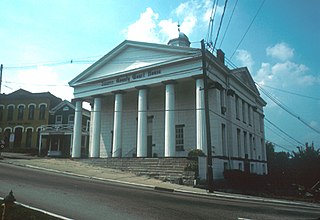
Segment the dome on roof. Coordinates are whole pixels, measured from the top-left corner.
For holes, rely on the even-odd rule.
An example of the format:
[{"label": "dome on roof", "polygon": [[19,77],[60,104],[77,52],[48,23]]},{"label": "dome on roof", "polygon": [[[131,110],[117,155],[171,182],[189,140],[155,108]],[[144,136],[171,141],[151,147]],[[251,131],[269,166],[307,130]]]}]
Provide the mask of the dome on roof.
[{"label": "dome on roof", "polygon": [[181,33],[179,29],[179,34],[178,38],[176,38],[169,40],[168,45],[175,46],[190,47],[190,43],[191,44],[188,37],[182,32]]}]

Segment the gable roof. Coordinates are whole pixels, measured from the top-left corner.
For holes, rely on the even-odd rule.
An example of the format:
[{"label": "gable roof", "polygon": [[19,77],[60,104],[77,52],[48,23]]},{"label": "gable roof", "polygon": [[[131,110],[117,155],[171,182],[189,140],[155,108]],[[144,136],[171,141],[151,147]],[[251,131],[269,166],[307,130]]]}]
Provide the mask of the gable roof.
[{"label": "gable roof", "polygon": [[260,96],[260,94],[251,75],[247,67],[243,67],[239,68],[231,70],[231,74],[233,75],[242,83],[248,88],[259,96]]},{"label": "gable roof", "polygon": [[125,40],[120,44],[96,62],[69,82],[69,86],[75,87],[75,86],[100,80],[118,74],[124,74],[130,71],[136,70],[137,71],[146,69],[161,64],[168,64],[168,63],[201,55],[200,49],[191,48],[151,43],[133,41]]}]

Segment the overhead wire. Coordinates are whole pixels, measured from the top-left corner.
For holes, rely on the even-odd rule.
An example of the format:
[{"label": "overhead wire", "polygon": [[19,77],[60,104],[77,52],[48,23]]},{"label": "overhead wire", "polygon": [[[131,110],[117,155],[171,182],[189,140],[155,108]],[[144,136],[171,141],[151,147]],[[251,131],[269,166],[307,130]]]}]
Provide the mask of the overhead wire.
[{"label": "overhead wire", "polygon": [[228,1],[229,0],[225,0],[224,8],[223,11],[220,21],[217,33],[213,47],[213,51],[215,49],[216,45],[219,35],[223,20],[227,5]]},{"label": "overhead wire", "polygon": [[254,17],[249,25],[241,39],[235,49],[230,58],[231,60],[232,58],[238,49],[242,42],[246,36],[255,20],[263,6],[265,2],[265,0],[263,0]]},{"label": "overhead wire", "polygon": [[230,17],[226,28],[221,41],[219,47],[220,49],[224,40],[229,27],[232,19],[233,17],[234,12],[238,2],[238,0],[236,0],[236,2],[234,6]]}]

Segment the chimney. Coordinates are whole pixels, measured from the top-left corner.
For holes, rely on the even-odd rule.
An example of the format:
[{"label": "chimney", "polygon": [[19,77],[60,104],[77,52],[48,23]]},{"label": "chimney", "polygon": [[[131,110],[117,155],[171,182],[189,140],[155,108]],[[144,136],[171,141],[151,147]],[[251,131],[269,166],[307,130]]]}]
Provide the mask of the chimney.
[{"label": "chimney", "polygon": [[217,49],[217,59],[224,64],[225,64],[225,56],[224,52],[220,49]]}]

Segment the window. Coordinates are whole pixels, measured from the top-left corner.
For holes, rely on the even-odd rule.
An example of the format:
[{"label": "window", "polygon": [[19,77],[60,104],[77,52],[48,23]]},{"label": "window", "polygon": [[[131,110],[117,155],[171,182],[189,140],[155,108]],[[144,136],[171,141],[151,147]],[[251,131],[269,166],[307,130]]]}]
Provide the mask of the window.
[{"label": "window", "polygon": [[221,124],[221,138],[222,150],[223,156],[227,156],[226,143],[226,128],[225,124]]},{"label": "window", "polygon": [[184,149],[184,125],[176,125],[176,129],[175,127],[176,133],[176,151],[183,151]]},{"label": "window", "polygon": [[252,134],[249,134],[250,148],[250,153],[252,159],[253,156],[253,138]]},{"label": "window", "polygon": [[261,148],[262,156],[262,160],[265,160],[266,159],[265,152],[265,148],[264,139],[261,138]]},{"label": "window", "polygon": [[238,152],[238,156],[241,157],[241,130],[239,129],[237,129],[237,142]]},{"label": "window", "polygon": [[30,105],[29,107],[29,111],[28,118],[29,120],[33,120],[34,118],[35,105]]},{"label": "window", "polygon": [[26,147],[31,147],[32,141],[32,129],[30,128],[28,128],[26,132]]},{"label": "window", "polygon": [[238,119],[240,119],[239,110],[239,98],[236,94],[235,102],[236,112],[236,119],[240,120]]},{"label": "window", "polygon": [[3,119],[4,106],[3,108],[3,106],[0,106],[0,121],[4,120]]},{"label": "window", "polygon": [[55,122],[55,124],[62,124],[62,115],[56,115]]},{"label": "window", "polygon": [[228,170],[228,162],[224,162],[224,171],[227,170]]},{"label": "window", "polygon": [[242,101],[242,119],[245,124],[246,122],[246,105],[245,101]]},{"label": "window", "polygon": [[263,132],[263,125],[264,127],[263,123],[264,119],[262,118],[265,116],[261,115],[260,116],[260,124],[259,122],[260,126],[260,132]]},{"label": "window", "polygon": [[23,120],[24,112],[24,106],[22,105],[21,104],[18,108],[18,118],[17,119],[19,120]]},{"label": "window", "polygon": [[74,124],[74,115],[69,115],[68,118],[68,124]]},{"label": "window", "polygon": [[251,113],[252,109],[251,105],[248,104],[248,120],[249,126],[252,126],[252,122]]},{"label": "window", "polygon": [[247,132],[245,131],[243,131],[243,135],[244,141],[243,139],[244,147],[245,154],[248,154],[247,139]]},{"label": "window", "polygon": [[242,170],[242,163],[239,163],[238,165],[238,169],[241,170]]},{"label": "window", "polygon": [[40,104],[39,118],[40,120],[44,120],[45,118],[45,113],[46,107],[43,103],[41,106]]},{"label": "window", "polygon": [[226,111],[225,102],[225,90],[220,90],[220,100],[221,110],[221,114],[225,115]]},{"label": "window", "polygon": [[12,106],[8,106],[8,110],[7,119],[8,121],[12,121],[13,119],[14,106],[10,105]]}]

